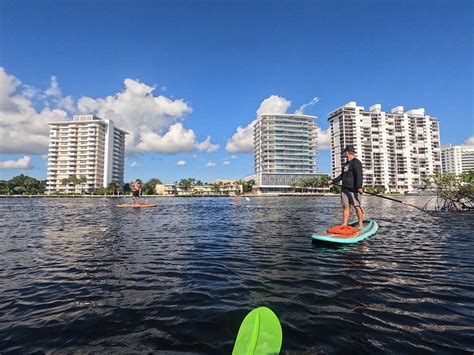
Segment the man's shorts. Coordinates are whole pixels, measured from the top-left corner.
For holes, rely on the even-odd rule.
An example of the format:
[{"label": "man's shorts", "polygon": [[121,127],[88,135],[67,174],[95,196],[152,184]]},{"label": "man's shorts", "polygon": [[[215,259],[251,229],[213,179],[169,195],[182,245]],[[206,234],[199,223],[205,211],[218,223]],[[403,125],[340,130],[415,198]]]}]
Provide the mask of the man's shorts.
[{"label": "man's shorts", "polygon": [[361,207],[361,195],[357,192],[355,193],[351,191],[343,190],[341,193],[341,203],[344,205],[350,205],[356,207]]}]

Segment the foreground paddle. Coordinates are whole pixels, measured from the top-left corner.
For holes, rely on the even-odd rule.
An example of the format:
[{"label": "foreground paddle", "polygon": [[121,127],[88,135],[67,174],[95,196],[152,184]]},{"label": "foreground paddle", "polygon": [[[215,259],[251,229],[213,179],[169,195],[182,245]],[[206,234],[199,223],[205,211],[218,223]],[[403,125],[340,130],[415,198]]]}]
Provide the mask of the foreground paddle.
[{"label": "foreground paddle", "polygon": [[281,325],[277,317],[272,310],[266,307],[260,307],[251,311],[244,319],[240,327],[232,353],[233,355],[242,354],[250,355],[259,354],[278,354],[280,351],[282,343],[282,330]]}]

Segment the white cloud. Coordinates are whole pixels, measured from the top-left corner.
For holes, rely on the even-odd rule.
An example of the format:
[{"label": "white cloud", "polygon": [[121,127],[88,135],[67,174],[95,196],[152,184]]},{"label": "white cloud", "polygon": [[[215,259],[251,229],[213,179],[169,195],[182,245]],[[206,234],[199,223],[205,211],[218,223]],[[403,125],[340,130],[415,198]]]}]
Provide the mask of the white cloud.
[{"label": "white cloud", "polygon": [[235,155],[231,155],[231,157],[229,158],[233,159],[237,159],[237,156]]},{"label": "white cloud", "polygon": [[223,165],[230,165],[231,163],[232,162],[225,160],[227,161],[223,161]]},{"label": "white cloud", "polygon": [[117,126],[129,132],[126,141],[126,151],[133,153],[151,152],[166,153],[175,153],[196,150],[212,152],[218,149],[218,145],[212,144],[209,137],[202,142],[198,142],[194,131],[183,127],[182,123],[177,121],[192,112],[192,108],[183,100],[179,99],[173,100],[162,95],[154,96],[155,88],[135,80],[125,78],[124,83],[125,89],[117,94],[103,98],[94,99],[89,97],[82,97],[78,102],[78,108],[80,112],[93,113],[100,117],[113,119]]},{"label": "white cloud", "polygon": [[227,151],[233,153],[244,153],[253,152],[253,135],[254,129],[253,127],[256,121],[255,120],[245,127],[239,126],[236,131],[231,138],[227,140],[226,149]]},{"label": "white cloud", "polygon": [[38,112],[29,97],[36,95],[36,90],[28,86],[20,92],[16,93],[20,88],[21,82],[13,76],[7,74],[4,68],[0,67],[0,153],[9,154],[21,153],[36,154],[43,154],[47,151],[49,136],[49,127],[47,122],[54,121],[63,120],[67,118],[67,112],[59,108],[51,108],[45,107]]},{"label": "white cloud", "polygon": [[62,93],[57,80],[56,76],[52,76],[51,79],[50,87],[45,91],[45,95],[48,96],[58,97],[58,98],[62,96]]},{"label": "white cloud", "polygon": [[[231,153],[244,153],[253,152],[253,135],[254,129],[253,129],[256,119],[245,127],[239,126],[231,138],[227,140],[226,150]],[[262,101],[256,112],[256,118],[263,114],[285,114],[291,105],[291,101],[287,100],[286,98],[275,95],[271,95],[270,97]]]},{"label": "white cloud", "polygon": [[184,128],[181,123],[175,123],[169,127],[169,129],[163,136],[155,132],[149,127],[142,127],[139,133],[140,137],[140,140],[136,147],[135,151],[142,152],[149,151],[172,154],[174,153],[185,152],[196,150],[211,152],[217,150],[219,146],[211,143],[209,137],[204,141],[200,143],[197,142],[195,134],[193,130]]},{"label": "white cloud", "polygon": [[318,128],[318,149],[323,150],[327,150],[331,148],[331,141],[330,132],[330,128],[323,130],[319,127]]},{"label": "white cloud", "polygon": [[15,97],[11,97],[17,88],[21,83],[20,81],[13,76],[6,73],[3,67],[0,67],[0,112],[5,113],[19,113],[20,109],[15,101]]},{"label": "white cloud", "polygon": [[216,163],[210,161],[205,165],[208,167],[215,167],[216,165]]},{"label": "white cloud", "polygon": [[177,163],[178,166],[184,166],[186,163],[187,162],[183,160],[179,160]]},{"label": "white cloud", "polygon": [[141,164],[135,161],[134,161],[130,163],[130,167],[134,168],[138,168],[141,167]]},{"label": "white cloud", "polygon": [[271,95],[271,96],[264,100],[262,102],[257,110],[257,118],[264,114],[286,114],[288,109],[291,105],[291,101],[290,101],[283,97],[275,95]]},{"label": "white cloud", "polygon": [[474,145],[474,136],[469,136],[471,137],[468,137],[465,141],[463,145]]},{"label": "white cloud", "polygon": [[209,153],[214,152],[218,150],[219,146],[218,144],[212,144],[210,141],[210,136],[208,136],[206,140],[200,143],[197,143],[195,144],[196,148],[200,151],[205,151]]},{"label": "white cloud", "polygon": [[38,93],[39,93],[37,89],[31,86],[27,85],[23,85],[23,89],[21,95],[22,96],[26,97],[24,98],[32,99],[38,95]]},{"label": "white cloud", "polygon": [[199,157],[197,155],[193,154],[192,156],[192,160],[195,160]]},{"label": "white cloud", "polygon": [[310,102],[304,104],[298,108],[295,112],[295,114],[299,114],[303,115],[304,114],[304,110],[308,107],[312,106],[319,102],[320,99],[318,97],[314,97]]},{"label": "white cloud", "polygon": [[9,160],[0,162],[0,169],[30,169],[33,167],[30,165],[31,159],[32,158],[28,156],[24,156],[24,157],[17,160]]},{"label": "white cloud", "polygon": [[[154,96],[155,88],[135,80],[129,79],[124,79],[124,89],[116,94],[100,98],[82,97],[76,102],[71,96],[63,96],[58,79],[52,75],[50,86],[42,93],[33,87],[23,84],[15,77],[7,74],[4,68],[0,67],[0,153],[19,153],[44,154],[47,150],[49,137],[49,121],[67,120],[74,112],[94,114],[100,117],[113,119],[117,127],[124,129],[130,133],[126,139],[126,153],[158,152],[163,153],[175,153],[196,150],[208,152],[214,152],[220,147],[216,144],[212,144],[210,136],[200,143],[193,130],[184,127],[180,120],[187,114],[192,112],[192,108],[184,101],[180,99],[171,99],[162,95]],[[184,137],[184,141],[179,140]]]}]

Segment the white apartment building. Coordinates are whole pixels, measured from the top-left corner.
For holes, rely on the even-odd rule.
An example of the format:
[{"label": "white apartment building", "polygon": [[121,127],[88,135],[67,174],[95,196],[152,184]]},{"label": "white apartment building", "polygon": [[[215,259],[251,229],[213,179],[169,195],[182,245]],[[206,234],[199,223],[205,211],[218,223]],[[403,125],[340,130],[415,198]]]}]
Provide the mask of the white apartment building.
[{"label": "white apartment building", "polygon": [[317,176],[317,128],[315,122],[317,117],[313,116],[294,114],[266,114],[259,117],[254,126],[254,157],[255,173],[244,180],[255,180],[258,192],[284,192],[291,189],[291,184],[306,178]]},{"label": "white apartment building", "polygon": [[[120,190],[123,186],[124,170],[125,136],[127,132],[115,127],[113,121],[99,118],[92,115],[75,115],[72,120],[57,122],[50,122],[50,135],[49,142],[47,188],[47,193],[62,192],[78,192],[93,191],[101,187],[105,187],[112,182],[116,182]],[[79,185],[65,185],[62,180],[71,176],[79,178],[83,177],[87,180]]]},{"label": "white apartment building", "polygon": [[371,106],[368,111],[353,101],[329,113],[328,120],[330,125],[332,174],[334,178],[340,174],[343,161],[342,151],[346,145],[354,145],[356,152],[356,156],[362,162],[364,169],[364,186],[383,187],[387,191],[397,191],[402,192],[416,190],[429,175],[441,171],[441,157],[439,123],[437,118],[426,115],[423,108],[411,110],[405,112],[402,106],[395,107],[391,112],[383,112],[379,104]]},{"label": "white apartment building", "polygon": [[458,175],[462,173],[470,170],[474,171],[474,145],[457,145],[455,146],[450,145],[446,146],[442,146],[441,152],[442,166],[442,171],[448,173],[453,173]]}]

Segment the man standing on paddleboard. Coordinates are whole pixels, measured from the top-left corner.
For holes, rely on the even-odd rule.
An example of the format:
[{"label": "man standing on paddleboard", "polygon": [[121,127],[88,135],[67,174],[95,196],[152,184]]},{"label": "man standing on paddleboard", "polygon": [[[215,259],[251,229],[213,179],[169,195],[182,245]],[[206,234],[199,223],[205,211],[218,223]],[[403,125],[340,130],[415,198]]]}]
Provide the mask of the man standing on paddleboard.
[{"label": "man standing on paddleboard", "polygon": [[347,160],[342,166],[342,172],[339,176],[328,182],[328,185],[335,184],[342,180],[342,184],[341,199],[343,207],[343,222],[342,226],[347,226],[349,221],[350,207],[351,205],[355,208],[358,220],[358,228],[363,230],[364,224],[363,211],[361,207],[361,196],[363,192],[362,185],[363,177],[362,164],[355,156],[355,148],[351,145],[347,145],[343,151],[343,155]]},{"label": "man standing on paddleboard", "polygon": [[142,180],[138,179],[131,185],[132,195],[132,204],[134,205],[139,204],[139,197],[142,191],[142,186],[141,181]]}]

